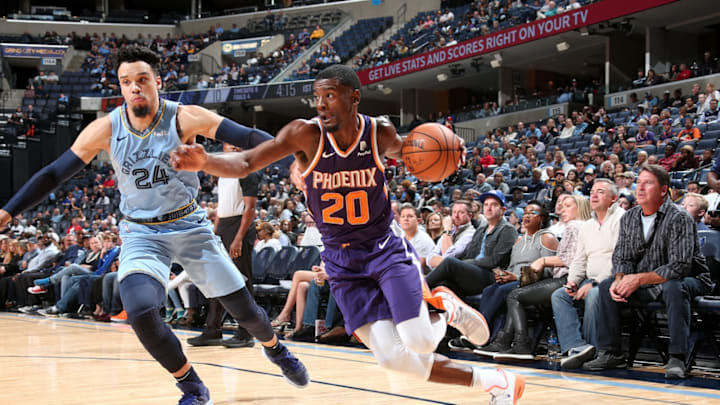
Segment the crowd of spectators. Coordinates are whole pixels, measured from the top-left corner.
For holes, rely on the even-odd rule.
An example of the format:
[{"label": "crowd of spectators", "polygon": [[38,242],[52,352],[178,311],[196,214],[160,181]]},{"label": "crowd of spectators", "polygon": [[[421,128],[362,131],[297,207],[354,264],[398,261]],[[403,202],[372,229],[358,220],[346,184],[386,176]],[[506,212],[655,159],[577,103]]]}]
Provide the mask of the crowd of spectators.
[{"label": "crowd of spectators", "polygon": [[[393,213],[418,253],[430,285],[447,285],[466,298],[482,292],[484,313],[493,325],[497,337],[488,347],[475,348],[479,354],[507,358],[533,358],[535,349],[530,346],[524,306],[548,303],[559,307],[569,299],[556,291],[573,294],[578,290],[564,289],[571,282],[585,294],[608,277],[610,255],[605,254],[602,267],[596,263],[583,274],[575,268],[577,245],[587,238],[585,221],[616,215],[615,222],[647,198],[636,191],[648,187],[637,179],[653,176],[668,187],[666,204],[701,231],[720,231],[718,165],[701,177],[696,169],[713,165],[714,145],[696,157],[692,144],[705,138],[713,129],[698,112],[687,113],[681,126],[673,127],[672,119],[680,111],[655,107],[658,115],[670,115],[661,122],[639,106],[611,113],[587,106],[582,110],[536,122],[497,129],[467,144],[469,156],[457,172],[442,182],[432,184],[416,179],[399,161],[387,160],[386,176]],[[0,242],[0,299],[3,309],[17,309],[49,315],[78,312],[104,321],[123,312],[116,296],[114,256],[123,245],[118,236],[118,193],[112,168],[97,163],[29,213],[16,217]],[[258,194],[256,228],[257,234],[256,250],[322,246],[319,234],[305,206],[304,195],[289,180],[287,168],[273,166],[262,171]],[[316,337],[314,322],[320,305],[295,307],[297,302],[317,302],[319,294],[330,294],[321,282],[325,274],[320,266],[295,275],[291,283],[305,286],[291,291],[284,309],[272,308],[274,326],[289,329],[288,338],[304,340]],[[187,278],[173,276],[167,320],[182,326],[197,325],[202,300]],[[583,330],[583,340],[570,342],[566,330],[558,326],[561,344],[569,359],[587,356],[587,346],[596,344],[591,330]],[[217,179],[201,174],[200,204],[212,219],[216,209]],[[547,275],[545,280],[518,288],[525,266]],[[341,317],[333,305],[328,325],[336,325],[342,339],[350,339],[338,324]],[[477,275],[480,268],[487,272],[471,283],[457,275],[460,268]],[[568,142],[578,143],[588,139],[587,152],[567,148]],[[669,181],[675,170],[695,181]],[[467,349],[467,342],[452,340],[451,348]],[[717,111],[716,94],[709,92],[711,111]],[[681,136],[693,139],[676,150]],[[604,212],[593,197],[603,194]],[[295,326],[290,328],[292,310],[296,310]],[[41,309],[41,301],[55,304]],[[660,146],[660,154],[648,153]],[[592,273],[600,267],[604,268],[602,274]],[[705,277],[690,272],[687,277]],[[444,125],[454,125],[445,117]],[[75,245],[83,246],[81,255]]]},{"label": "crowd of spectators", "polygon": [[136,39],[129,39],[124,34],[119,37],[112,33],[108,36],[105,32],[101,35],[95,34],[91,35],[91,48],[87,55],[83,64],[83,70],[97,80],[92,86],[92,90],[100,90],[103,96],[119,95],[117,74],[114,70],[114,57],[120,47],[135,44],[147,47],[157,53],[161,60],[161,76],[163,80],[163,86],[166,91],[187,90],[190,85],[187,68],[189,56],[197,53],[218,39],[222,32],[220,27],[211,26],[207,32],[200,34],[186,34],[174,37],[169,34],[164,38],[158,35],[153,38],[151,34],[144,36],[139,33]]},{"label": "crowd of spectators", "polygon": [[201,79],[197,84],[198,89],[254,84],[267,83],[307,50],[311,46],[325,35],[321,27],[317,26],[311,34],[306,27],[296,34],[292,32],[287,36],[283,47],[266,56],[259,52],[244,63],[240,65],[236,63],[224,64],[220,72],[213,75],[207,80]]},{"label": "crowd of spectators", "polygon": [[657,85],[664,83],[688,79],[696,77],[704,76],[720,72],[720,61],[717,57],[713,58],[710,51],[703,52],[702,61],[699,63],[696,61],[689,63],[672,64],[667,72],[660,74],[656,73],[655,69],[650,69],[646,72],[642,69],[638,69],[637,75],[636,79],[632,81],[632,88],[638,88]]},{"label": "crowd of spectators", "polygon": [[469,6],[458,7],[453,9],[447,8],[421,14],[407,24],[400,34],[375,49],[369,49],[354,60],[355,69],[364,69],[389,63],[399,59],[453,45],[473,37],[485,35],[508,28],[513,25],[525,23],[581,7],[578,0],[563,1],[561,6],[550,0],[544,2],[516,0],[500,1],[479,0],[471,2]]}]

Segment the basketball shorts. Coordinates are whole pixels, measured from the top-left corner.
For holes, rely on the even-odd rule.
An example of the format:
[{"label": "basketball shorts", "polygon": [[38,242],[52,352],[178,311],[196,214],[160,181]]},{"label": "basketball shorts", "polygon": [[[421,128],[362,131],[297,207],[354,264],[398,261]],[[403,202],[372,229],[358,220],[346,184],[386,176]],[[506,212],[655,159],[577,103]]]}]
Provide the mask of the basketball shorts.
[{"label": "basketball shorts", "polygon": [[423,277],[418,257],[412,246],[405,239],[401,232],[391,227],[383,237],[373,240],[360,242],[343,247],[333,247],[327,244],[322,254],[332,293],[344,317],[346,331],[350,333],[368,323],[384,319],[392,319],[395,324],[417,317],[420,313],[423,299],[431,299]]},{"label": "basketball shorts", "polygon": [[213,233],[213,225],[207,218],[204,209],[199,209],[192,214],[170,223],[158,225],[146,225],[124,220],[119,223],[120,235],[122,241],[118,274],[119,282],[129,274],[138,273],[146,274],[156,279],[167,289],[171,263],[177,263],[182,266],[192,281],[207,298],[221,297],[234,292],[245,286],[244,279],[233,263],[222,243],[221,239]]}]

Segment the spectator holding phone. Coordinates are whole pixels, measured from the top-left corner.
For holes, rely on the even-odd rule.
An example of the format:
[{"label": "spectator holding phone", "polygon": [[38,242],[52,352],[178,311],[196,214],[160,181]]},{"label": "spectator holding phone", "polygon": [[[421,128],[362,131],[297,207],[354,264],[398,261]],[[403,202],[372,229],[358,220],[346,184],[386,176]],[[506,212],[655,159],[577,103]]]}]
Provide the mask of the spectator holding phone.
[{"label": "spectator holding phone", "polygon": [[[591,219],[583,223],[579,229],[576,255],[570,264],[567,284],[553,292],[551,299],[555,321],[562,352],[569,355],[561,361],[561,368],[572,369],[580,367],[584,361],[592,359],[595,353],[594,332],[591,328],[596,309],[596,301],[598,294],[597,284],[610,276],[612,265],[612,254],[618,237],[620,219],[626,210],[617,205],[618,187],[607,179],[597,179],[592,188],[590,195]],[[581,327],[576,305],[583,305],[584,300],[584,322]]]},{"label": "spectator holding phone", "polygon": [[558,242],[554,235],[547,229],[549,225],[549,216],[543,205],[537,201],[530,201],[524,210],[522,217],[522,224],[525,232],[517,238],[511,252],[509,266],[505,269],[497,268],[493,269],[495,283],[483,289],[479,309],[493,330],[501,329],[504,325],[499,322],[494,322],[498,315],[504,312],[506,299],[509,293],[518,287],[521,267],[527,266],[539,258],[555,255]]},{"label": "spectator holding phone", "polygon": [[[537,281],[530,280],[520,287],[510,292],[506,300],[507,310],[507,320],[503,330],[496,338],[500,351],[492,357],[496,360],[519,359],[532,359],[534,355],[529,333],[525,311],[524,307],[528,305],[543,305],[550,304],[552,293],[567,282],[568,267],[575,255],[580,224],[590,218],[590,206],[584,196],[572,195],[563,201],[562,219],[567,225],[564,231],[555,256],[544,257],[537,259],[530,264],[530,271],[538,274]],[[525,274],[521,281],[525,282]]]}]

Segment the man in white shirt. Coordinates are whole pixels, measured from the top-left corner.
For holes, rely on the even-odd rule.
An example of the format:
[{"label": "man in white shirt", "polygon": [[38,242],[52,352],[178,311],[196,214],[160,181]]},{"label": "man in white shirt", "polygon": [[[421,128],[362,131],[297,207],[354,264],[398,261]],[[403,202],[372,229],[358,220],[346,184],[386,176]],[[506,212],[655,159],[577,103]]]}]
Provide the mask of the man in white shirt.
[{"label": "man in white shirt", "polygon": [[471,223],[471,207],[468,202],[459,200],[452,205],[451,217],[444,217],[443,222],[444,233],[438,241],[431,254],[427,256],[426,265],[432,269],[439,265],[445,257],[457,257],[461,256],[472,239],[475,230]]},{"label": "man in white shirt", "polygon": [[399,225],[403,230],[406,238],[414,248],[418,255],[423,269],[425,268],[426,259],[432,252],[435,247],[435,245],[432,239],[426,232],[419,228],[418,216],[418,211],[411,203],[405,203],[400,208]]},{"label": "man in white shirt", "polygon": [[[590,194],[590,204],[593,211],[592,218],[581,225],[579,232],[576,253],[569,267],[567,284],[554,292],[551,298],[555,320],[562,351],[569,355],[561,361],[561,367],[567,369],[579,368],[584,362],[593,358],[595,354],[595,334],[592,329],[594,316],[597,309],[596,302],[599,290],[597,286],[603,280],[611,276],[612,264],[612,256],[619,233],[620,220],[625,211],[616,204],[618,196],[617,186],[608,179],[596,179]],[[585,311],[582,330],[575,303],[584,300]]]}]

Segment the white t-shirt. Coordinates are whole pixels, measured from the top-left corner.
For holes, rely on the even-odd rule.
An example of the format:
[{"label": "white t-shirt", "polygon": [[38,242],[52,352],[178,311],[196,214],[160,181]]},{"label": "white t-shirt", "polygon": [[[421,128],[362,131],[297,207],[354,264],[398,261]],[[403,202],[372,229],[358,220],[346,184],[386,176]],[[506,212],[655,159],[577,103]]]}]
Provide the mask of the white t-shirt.
[{"label": "white t-shirt", "polygon": [[413,238],[409,240],[410,244],[414,247],[420,258],[427,258],[432,252],[435,246],[435,244],[430,236],[424,231],[418,228]]},{"label": "white t-shirt", "polygon": [[282,248],[281,244],[279,240],[274,238],[271,238],[266,242],[262,240],[258,241],[254,248],[255,252],[260,252],[263,248],[268,247],[272,247],[275,251],[276,252],[280,251]]},{"label": "white t-shirt", "polygon": [[656,212],[649,216],[641,215],[642,224],[643,226],[643,230],[645,241],[648,241],[654,223],[657,216],[657,212]]},{"label": "white t-shirt", "polygon": [[300,246],[314,246],[318,247],[323,252],[324,246],[321,239],[321,235],[317,227],[313,226],[308,226],[305,230],[303,237],[301,240]]}]

